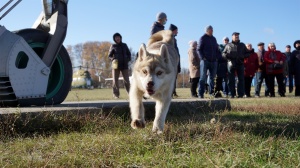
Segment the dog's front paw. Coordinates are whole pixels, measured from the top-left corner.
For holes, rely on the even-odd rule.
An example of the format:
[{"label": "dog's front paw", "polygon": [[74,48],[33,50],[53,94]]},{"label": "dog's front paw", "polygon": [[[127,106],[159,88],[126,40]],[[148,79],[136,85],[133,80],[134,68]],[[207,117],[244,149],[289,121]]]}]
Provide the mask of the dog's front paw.
[{"label": "dog's front paw", "polygon": [[143,120],[136,120],[138,119],[134,120],[131,122],[131,127],[134,129],[141,128],[145,128],[145,121]]},{"label": "dog's front paw", "polygon": [[156,127],[155,126],[152,130],[153,133],[156,134],[162,134],[163,132],[163,130]]}]

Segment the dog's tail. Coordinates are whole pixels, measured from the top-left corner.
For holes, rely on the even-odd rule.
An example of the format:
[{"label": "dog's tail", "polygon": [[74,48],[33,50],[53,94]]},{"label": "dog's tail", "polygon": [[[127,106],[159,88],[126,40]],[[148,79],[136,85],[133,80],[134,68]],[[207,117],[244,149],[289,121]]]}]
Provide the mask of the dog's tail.
[{"label": "dog's tail", "polygon": [[174,44],[173,34],[171,30],[162,30],[152,35],[148,41],[148,45],[147,43],[148,46],[156,42],[160,42],[159,41],[167,43],[171,45],[175,45]]}]

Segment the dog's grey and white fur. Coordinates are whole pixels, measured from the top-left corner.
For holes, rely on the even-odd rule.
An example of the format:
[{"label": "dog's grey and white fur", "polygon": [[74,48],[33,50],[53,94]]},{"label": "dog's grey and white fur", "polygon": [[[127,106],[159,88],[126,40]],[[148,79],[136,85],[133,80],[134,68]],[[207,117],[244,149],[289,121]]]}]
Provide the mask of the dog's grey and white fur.
[{"label": "dog's grey and white fur", "polygon": [[144,96],[152,98],[156,100],[155,111],[155,117],[153,125],[152,131],[156,133],[162,133],[164,128],[165,120],[168,112],[172,97],[172,93],[173,91],[177,73],[177,68],[179,57],[177,52],[174,47],[173,40],[172,31],[168,30],[164,30],[158,32],[151,36],[146,47],[145,44],[142,44],[139,50],[139,55],[133,67],[133,73],[129,95],[130,106],[132,122],[131,123],[132,128],[145,128],[144,108],[142,100]]}]

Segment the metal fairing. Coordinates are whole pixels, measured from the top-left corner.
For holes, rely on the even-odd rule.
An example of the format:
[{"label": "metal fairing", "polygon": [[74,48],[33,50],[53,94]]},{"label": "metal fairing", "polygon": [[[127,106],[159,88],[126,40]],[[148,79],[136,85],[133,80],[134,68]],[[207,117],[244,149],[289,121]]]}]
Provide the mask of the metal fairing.
[{"label": "metal fairing", "polygon": [[[21,99],[42,98],[46,96],[47,87],[50,71],[50,70],[43,62],[39,57],[31,48],[23,38],[15,34],[8,31],[3,27],[0,27],[0,61],[0,78],[4,78],[8,77],[10,83],[14,93],[17,99]],[[18,61],[22,61],[26,63],[19,68],[18,66]],[[1,88],[1,94],[5,94],[5,88]],[[0,100],[5,102],[7,100]]]}]

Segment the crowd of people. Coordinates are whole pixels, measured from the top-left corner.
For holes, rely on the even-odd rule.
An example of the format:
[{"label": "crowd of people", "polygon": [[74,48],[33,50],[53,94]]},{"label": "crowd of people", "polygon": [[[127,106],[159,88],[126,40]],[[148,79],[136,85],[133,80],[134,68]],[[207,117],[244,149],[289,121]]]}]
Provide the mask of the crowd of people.
[{"label": "crowd of people", "polygon": [[[188,54],[189,60],[189,68],[191,97],[204,99],[204,93],[208,93],[211,96],[216,98],[223,97],[236,98],[253,97],[260,97],[261,87],[265,81],[265,87],[264,96],[269,97],[275,97],[275,77],[278,87],[277,93],[280,97],[285,97],[287,80],[289,84],[289,93],[292,93],[295,87],[295,96],[300,96],[300,39],[294,42],[294,48],[293,53],[290,45],[286,45],[286,51],[282,52],[276,49],[275,43],[269,43],[266,51],[264,42],[258,42],[258,52],[254,51],[252,44],[248,43],[244,44],[240,39],[240,32],[233,32],[231,42],[228,37],[223,37],[223,44],[218,44],[216,39],[213,35],[213,27],[209,24],[205,29],[205,33],[200,37],[199,41],[190,41]],[[115,33],[112,38],[115,42],[111,47],[109,51],[109,57],[112,61],[113,69],[112,68],[113,82],[113,97],[118,98],[120,94],[118,82],[119,74],[123,74],[126,91],[129,92],[130,87],[128,69],[128,63],[131,59],[131,54],[126,43],[122,43],[122,37],[119,33]],[[150,35],[165,29],[165,25],[167,21],[167,15],[163,12],[159,12],[156,16],[156,21],[151,25]],[[169,28],[173,33],[175,47],[180,58],[176,37],[178,33],[178,27],[171,23]],[[251,87],[253,79],[255,79],[255,88],[254,95],[251,95]],[[176,88],[176,80],[174,84],[175,85],[172,97],[177,97]],[[181,69],[179,60],[177,73],[180,73]]]},{"label": "crowd of people", "polygon": [[[194,97],[204,98],[204,93],[207,92],[212,97],[218,98],[221,97],[237,98],[256,97],[260,97],[261,86],[265,81],[265,97],[275,97],[275,77],[278,87],[277,93],[280,97],[285,97],[287,80],[289,84],[289,93],[293,93],[293,89],[295,86],[295,96],[300,96],[300,40],[294,41],[294,46],[295,50],[292,53],[290,44],[286,46],[286,51],[282,52],[276,49],[275,43],[269,43],[266,51],[264,42],[257,43],[258,49],[256,53],[250,43],[245,44],[241,42],[239,37],[240,33],[236,32],[232,32],[232,38],[230,43],[228,37],[223,37],[223,44],[218,44],[216,39],[213,35],[213,27],[210,25],[205,28],[205,33],[200,37],[199,41],[190,41],[189,43],[190,47],[188,52],[191,89],[191,96]],[[255,79],[255,88],[254,95],[251,95],[251,88],[253,79]],[[197,85],[198,87],[198,94],[197,91]]]},{"label": "crowd of people", "polygon": [[[113,90],[113,97],[117,99],[118,99],[120,95],[119,88],[119,76],[121,72],[123,74],[125,88],[128,94],[129,93],[130,85],[128,70],[128,64],[130,60],[131,62],[131,54],[128,48],[127,44],[122,41],[122,37],[120,33],[116,33],[113,35],[113,39],[115,43],[116,44],[112,44],[108,53],[108,57],[112,62]],[[156,16],[156,21],[152,24],[150,32],[150,36],[151,36],[159,31],[164,30],[165,28],[164,24],[165,25],[167,21],[167,15],[163,12],[159,12]],[[179,50],[177,46],[177,42],[176,37],[178,33],[178,28],[175,24],[170,24],[169,31],[171,29],[174,40],[174,46],[178,54],[180,60],[180,55]],[[176,92],[176,80],[175,80],[173,93],[172,96],[174,97],[178,97],[177,93]],[[177,67],[177,74],[180,73],[181,69],[180,61],[179,61]],[[137,52],[137,56],[138,58],[138,54]]]}]

